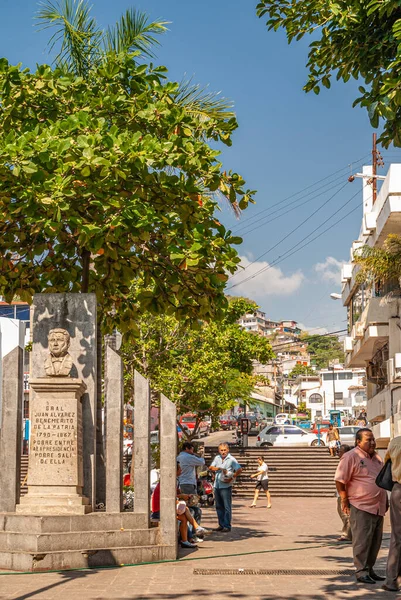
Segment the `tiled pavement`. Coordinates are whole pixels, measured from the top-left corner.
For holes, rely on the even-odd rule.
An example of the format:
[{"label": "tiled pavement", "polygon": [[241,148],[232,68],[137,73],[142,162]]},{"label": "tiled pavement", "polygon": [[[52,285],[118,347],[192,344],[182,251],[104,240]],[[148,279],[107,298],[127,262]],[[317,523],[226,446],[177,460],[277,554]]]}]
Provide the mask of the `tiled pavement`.
[{"label": "tiled pavement", "polygon": [[[198,599],[211,600],[269,600],[280,598],[299,600],[349,599],[393,598],[397,596],[382,591],[379,585],[368,587],[357,585],[351,575],[337,575],[334,571],[352,569],[352,554],[350,545],[336,543],[341,524],[337,515],[335,498],[273,498],[273,508],[268,511],[261,501],[258,508],[252,510],[237,500],[234,507],[234,528],[230,534],[212,533],[196,551],[180,551],[180,561],[154,565],[127,566],[119,568],[43,574],[0,575],[0,599],[93,600],[117,599],[186,600]],[[198,569],[255,569],[325,569],[333,572],[324,576],[316,575],[214,574],[195,574]],[[388,546],[389,528],[386,518],[385,537],[377,568],[380,572],[384,570]],[[203,524],[216,527],[214,509],[205,509]]]}]

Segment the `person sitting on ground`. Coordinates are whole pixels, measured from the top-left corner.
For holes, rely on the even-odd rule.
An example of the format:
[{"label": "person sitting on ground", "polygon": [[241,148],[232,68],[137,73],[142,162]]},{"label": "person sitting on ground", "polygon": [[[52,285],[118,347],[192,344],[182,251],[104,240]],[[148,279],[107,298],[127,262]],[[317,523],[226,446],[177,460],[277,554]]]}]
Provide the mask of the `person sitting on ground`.
[{"label": "person sitting on ground", "polygon": [[[337,541],[352,542],[352,535],[350,523],[350,515],[346,513],[342,510],[341,501],[341,497],[337,491],[337,511],[343,523],[341,534]],[[351,446],[345,444],[341,444],[339,450],[339,457],[341,461],[343,455],[347,452],[351,450]]]},{"label": "person sitting on ground", "polygon": [[339,440],[339,436],[338,429],[334,428],[333,424],[330,424],[328,430],[326,434],[326,444],[328,445],[330,452],[330,456],[333,457],[335,456],[336,447]]},{"label": "person sitting on ground", "polygon": [[[196,515],[192,513],[189,507],[185,503],[185,512],[184,512],[188,526],[188,533],[190,542],[195,544],[203,542],[203,536],[210,531],[201,526],[196,519]],[[180,476],[182,472],[181,464],[177,461],[177,507],[178,505],[178,501],[182,501],[186,502],[190,501],[194,494],[187,494],[182,492],[179,481],[180,481]]]},{"label": "person sitting on ground", "polygon": [[[180,529],[181,543],[182,547],[196,547],[196,544],[201,542],[202,538],[198,537],[207,533],[209,531],[200,526],[193,517],[185,503],[189,498],[189,494],[182,494],[178,484],[177,487],[177,518],[180,522],[179,531]],[[160,520],[160,480],[154,490],[151,499],[151,520]],[[192,535],[189,542],[188,540],[188,523],[192,527],[191,531]],[[177,478],[181,472],[181,469],[179,463],[177,463]]]},{"label": "person sitting on ground", "polygon": [[256,478],[256,484],[253,501],[250,507],[255,508],[259,494],[262,489],[266,494],[267,500],[267,508],[271,508],[271,500],[270,493],[268,490],[268,466],[265,462],[263,456],[258,456],[257,458],[259,467],[257,472],[249,476],[252,478]]}]

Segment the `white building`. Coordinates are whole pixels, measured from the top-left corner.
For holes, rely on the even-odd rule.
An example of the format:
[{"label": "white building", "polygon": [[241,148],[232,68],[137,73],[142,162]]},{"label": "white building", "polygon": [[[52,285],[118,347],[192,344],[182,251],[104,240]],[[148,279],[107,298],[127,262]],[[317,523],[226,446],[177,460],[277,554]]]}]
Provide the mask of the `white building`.
[{"label": "white building", "polygon": [[314,375],[310,376],[299,376],[296,381],[296,386],[292,393],[298,397],[298,402],[306,402],[306,408],[311,410],[311,417],[314,422],[316,416],[328,417],[331,410],[340,410],[343,414],[344,418],[358,416],[362,409],[366,409],[365,369],[345,369],[341,365],[337,365],[333,368],[329,369],[323,369]]},{"label": "white building", "polygon": [[[358,239],[351,246],[351,259],[349,264],[344,265],[342,272],[342,294],[343,304],[347,307],[349,335],[345,340],[346,362],[347,367],[366,367],[367,375],[367,413],[379,448],[386,448],[391,437],[401,435],[401,297],[399,281],[384,281],[374,286],[360,285],[356,280],[358,268],[353,261],[355,251],[362,246],[381,247],[390,233],[401,234],[401,164],[392,164],[373,204],[371,184],[365,179],[363,190],[363,215],[361,231]],[[364,167],[364,174],[371,175],[371,167]]]},{"label": "white building", "polygon": [[254,314],[246,314],[241,317],[238,322],[243,328],[263,336],[269,336],[273,333],[279,328],[280,324],[279,322],[272,321],[266,318],[266,314],[258,309]]}]

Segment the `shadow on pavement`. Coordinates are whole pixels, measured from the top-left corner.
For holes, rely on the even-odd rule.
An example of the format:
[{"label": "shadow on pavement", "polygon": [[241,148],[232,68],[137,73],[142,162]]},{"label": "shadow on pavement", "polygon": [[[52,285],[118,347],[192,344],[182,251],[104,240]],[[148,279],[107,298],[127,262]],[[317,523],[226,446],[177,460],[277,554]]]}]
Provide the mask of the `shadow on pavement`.
[{"label": "shadow on pavement", "polygon": [[[37,595],[42,594],[50,590],[76,580],[86,578],[97,573],[97,570],[92,569],[85,571],[77,571],[59,572],[59,575],[62,579],[50,585],[45,586],[26,593],[22,595],[18,596],[13,596],[13,600],[28,600],[35,597]],[[61,596],[64,592],[60,589],[59,593]],[[25,575],[21,575],[22,577]]]}]

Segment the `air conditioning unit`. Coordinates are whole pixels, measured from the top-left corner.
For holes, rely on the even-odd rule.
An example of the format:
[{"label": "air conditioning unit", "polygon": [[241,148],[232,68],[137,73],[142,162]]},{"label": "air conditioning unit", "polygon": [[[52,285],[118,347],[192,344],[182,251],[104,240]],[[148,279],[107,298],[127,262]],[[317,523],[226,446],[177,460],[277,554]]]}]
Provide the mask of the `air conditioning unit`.
[{"label": "air conditioning unit", "polygon": [[365,228],[366,230],[371,232],[375,230],[376,228],[376,218],[377,218],[375,213],[369,212],[371,213],[366,213],[364,216],[364,222]]},{"label": "air conditioning unit", "polygon": [[397,382],[401,381],[401,353],[395,353],[394,358],[394,374],[393,381],[397,381]]},{"label": "air conditioning unit", "polygon": [[353,265],[348,263],[342,266],[341,275],[341,280],[342,282],[346,282],[352,278],[352,273]]},{"label": "air conditioning unit", "polygon": [[394,363],[394,359],[388,359],[390,360],[386,361],[387,381],[388,384],[392,383],[394,381],[395,375]]},{"label": "air conditioning unit", "polygon": [[350,256],[352,262],[354,255],[355,251],[356,253],[364,244],[364,242],[359,240],[352,242],[352,244]]},{"label": "air conditioning unit", "polygon": [[363,338],[364,336],[364,334],[365,324],[361,322],[356,322],[354,328],[355,326],[355,338]]},{"label": "air conditioning unit", "polygon": [[352,337],[348,336],[346,336],[344,340],[344,352],[352,352],[353,348],[353,341]]}]

